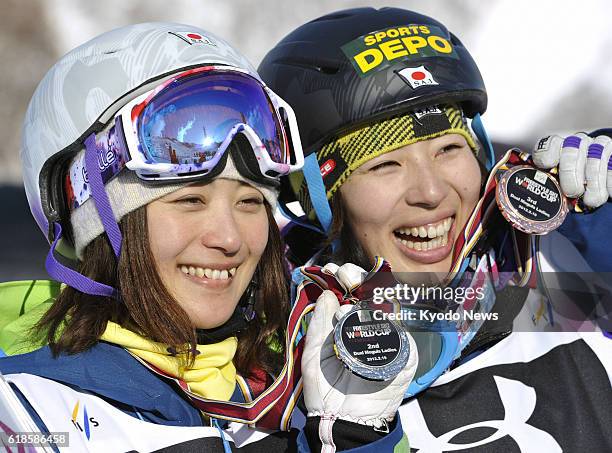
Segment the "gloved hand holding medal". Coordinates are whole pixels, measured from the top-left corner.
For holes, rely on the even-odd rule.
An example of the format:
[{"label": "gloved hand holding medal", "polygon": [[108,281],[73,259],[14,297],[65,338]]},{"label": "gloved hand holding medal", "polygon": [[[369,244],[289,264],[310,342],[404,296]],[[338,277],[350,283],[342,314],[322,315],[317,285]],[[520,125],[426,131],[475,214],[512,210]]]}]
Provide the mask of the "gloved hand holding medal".
[{"label": "gloved hand holding medal", "polygon": [[570,209],[578,211],[596,208],[604,204],[612,193],[612,179],[609,160],[612,153],[612,139],[604,135],[593,138],[581,133],[563,138],[555,135],[544,137],[537,142],[532,157],[515,150],[509,151],[496,167],[498,180],[496,198],[502,214],[516,229],[531,234],[545,234],[559,227],[563,222]]},{"label": "gloved hand holding medal", "polygon": [[[309,358],[309,338],[324,337],[328,349],[320,369],[334,369],[333,375],[342,373],[354,376],[350,379],[372,381],[370,385],[384,387],[391,385],[400,393],[400,398],[416,394],[444,371],[456,354],[458,343],[457,332],[452,324],[442,321],[421,320],[416,315],[410,321],[401,315],[407,311],[417,312],[420,308],[418,304],[406,306],[394,298],[382,297],[379,290],[388,288],[392,290],[399,284],[388,263],[379,257],[370,272],[350,263],[339,266],[330,263],[323,267],[306,268],[302,272],[321,287],[326,289],[316,302],[318,307],[325,294],[328,300],[335,297],[337,309],[332,317],[325,322],[312,320],[308,327],[308,333],[302,368],[307,375],[317,367],[304,366],[309,360],[318,365],[319,356]],[[428,311],[435,311],[437,307],[427,306]],[[403,383],[398,389],[398,378]],[[335,380],[328,375],[326,381]],[[314,333],[325,330],[323,335]],[[410,378],[401,380],[401,376]]]}]

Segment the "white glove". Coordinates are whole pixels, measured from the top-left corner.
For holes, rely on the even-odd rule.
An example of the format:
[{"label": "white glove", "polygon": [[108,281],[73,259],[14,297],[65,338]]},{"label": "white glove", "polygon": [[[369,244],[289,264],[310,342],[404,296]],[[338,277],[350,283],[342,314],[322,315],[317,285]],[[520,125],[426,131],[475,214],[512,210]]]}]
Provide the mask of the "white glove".
[{"label": "white glove", "polygon": [[313,316],[308,327],[302,361],[302,368],[305,401],[309,416],[319,416],[324,420],[332,421],[340,419],[380,428],[387,425],[386,421],[392,421],[407,389],[416,371],[418,360],[414,339],[409,335],[409,345],[412,352],[406,366],[392,381],[384,382],[365,380],[351,373],[335,355],[333,345],[333,331],[335,322],[351,309],[350,304],[340,307],[338,299],[333,292],[326,290],[318,298]]},{"label": "white glove", "polygon": [[604,204],[612,194],[612,170],[607,170],[612,152],[612,139],[602,135],[593,139],[585,134],[579,133],[565,139],[559,136],[554,135],[542,138],[536,145],[532,156],[535,164],[541,168],[548,169],[558,166],[560,185],[565,195],[571,198],[582,197],[584,204],[589,207],[595,208]]},{"label": "white glove", "polygon": [[367,271],[359,266],[352,263],[346,263],[341,266],[339,266],[333,263],[327,263],[322,269],[322,271],[330,275],[334,275],[343,288],[348,292],[361,285],[367,275]]}]

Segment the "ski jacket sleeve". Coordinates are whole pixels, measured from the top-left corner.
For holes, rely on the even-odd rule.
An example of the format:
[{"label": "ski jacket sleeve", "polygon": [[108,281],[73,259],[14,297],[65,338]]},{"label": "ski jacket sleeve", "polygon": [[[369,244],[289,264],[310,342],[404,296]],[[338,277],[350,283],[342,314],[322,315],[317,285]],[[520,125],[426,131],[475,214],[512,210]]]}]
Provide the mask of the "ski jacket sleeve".
[{"label": "ski jacket sleeve", "polygon": [[[608,272],[612,271],[612,254],[606,244],[609,244],[609,227],[612,223],[612,203],[609,201],[601,207],[593,211],[585,213],[580,213],[570,212],[564,223],[558,230],[562,234],[569,239],[594,271],[599,272]],[[592,137],[596,137],[600,135],[605,135],[612,138],[612,128],[595,130],[588,135]]]}]

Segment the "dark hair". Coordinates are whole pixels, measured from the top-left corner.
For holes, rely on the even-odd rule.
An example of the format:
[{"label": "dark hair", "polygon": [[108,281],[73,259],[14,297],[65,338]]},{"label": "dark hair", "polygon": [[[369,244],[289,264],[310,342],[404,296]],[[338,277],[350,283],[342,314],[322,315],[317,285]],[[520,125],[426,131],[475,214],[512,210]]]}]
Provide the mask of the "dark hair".
[{"label": "dark hair", "polygon": [[[352,263],[360,266],[364,269],[370,269],[372,260],[363,248],[354,233],[347,219],[346,211],[340,190],[335,192],[330,201],[330,205],[332,213],[332,221],[328,238],[325,242],[325,247],[322,256],[322,262],[332,262],[339,265],[346,263]],[[332,243],[337,247],[332,251]]]},{"label": "dark hair", "polygon": [[[124,216],[120,223],[123,236],[122,252],[118,265],[106,235],[100,235],[85,248],[78,271],[94,280],[119,289],[120,299],[84,294],[70,287],[64,288],[51,307],[33,329],[33,333],[48,342],[54,355],[65,353],[73,354],[87,350],[96,344],[104,331],[108,321],[112,321],[155,341],[164,343],[186,353],[189,361],[194,359],[192,352],[196,344],[196,331],[187,314],[166,288],[157,272],[152,272],[150,263],[155,262],[150,248],[147,224],[146,205]],[[238,371],[246,377],[255,367],[273,372],[282,362],[284,343],[284,332],[289,310],[287,274],[283,264],[282,242],[271,208],[266,201],[265,205],[269,226],[268,242],[255,272],[259,285],[255,306],[257,315],[238,335],[238,347],[233,361]]]}]

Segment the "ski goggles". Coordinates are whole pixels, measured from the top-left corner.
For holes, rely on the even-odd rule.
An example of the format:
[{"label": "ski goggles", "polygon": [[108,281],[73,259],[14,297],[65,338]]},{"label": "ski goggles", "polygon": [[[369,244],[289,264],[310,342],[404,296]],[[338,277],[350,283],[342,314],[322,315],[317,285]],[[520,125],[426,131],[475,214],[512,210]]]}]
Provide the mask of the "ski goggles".
[{"label": "ski goggles", "polygon": [[[264,184],[278,185],[279,177],[301,168],[304,160],[295,115],[290,106],[259,81],[241,69],[225,66],[208,66],[185,71],[133,99],[119,110],[105,129],[96,135],[96,150],[99,170],[104,184],[125,167],[135,172],[141,180],[171,182],[203,178],[207,175],[214,175],[213,170],[222,159],[231,142],[239,133],[249,141],[252,153],[241,153],[237,168],[246,167],[255,180]],[[71,170],[70,176],[82,174],[85,179],[84,159],[76,160]]]}]

